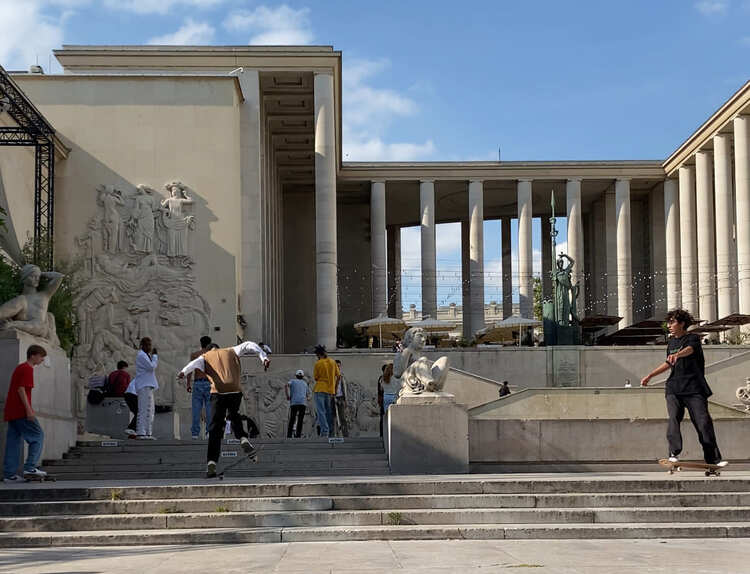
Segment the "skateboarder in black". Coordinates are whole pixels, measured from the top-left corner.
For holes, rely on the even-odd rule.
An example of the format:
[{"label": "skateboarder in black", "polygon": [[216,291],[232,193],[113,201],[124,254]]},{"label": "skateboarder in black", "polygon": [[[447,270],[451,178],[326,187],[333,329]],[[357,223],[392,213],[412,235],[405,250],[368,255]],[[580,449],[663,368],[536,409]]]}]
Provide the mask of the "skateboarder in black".
[{"label": "skateboarder in black", "polygon": [[716,440],[713,423],[708,410],[707,398],[712,394],[704,375],[704,358],[700,337],[693,333],[688,333],[687,328],[695,322],[689,312],[683,309],[676,309],[669,312],[665,318],[671,336],[668,341],[666,361],[653,370],[641,380],[641,385],[645,387],[653,377],[666,371],[671,370],[665,386],[668,420],[667,438],[669,446],[669,462],[677,463],[683,446],[680,426],[686,407],[697,433],[704,452],[704,459],[707,464],[714,464],[724,467],[727,463],[722,458]]}]

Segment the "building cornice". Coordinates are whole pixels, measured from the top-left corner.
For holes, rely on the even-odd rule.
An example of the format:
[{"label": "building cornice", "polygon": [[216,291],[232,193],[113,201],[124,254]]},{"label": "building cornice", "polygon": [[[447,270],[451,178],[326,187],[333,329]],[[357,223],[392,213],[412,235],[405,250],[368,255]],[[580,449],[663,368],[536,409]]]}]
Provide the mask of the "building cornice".
[{"label": "building cornice", "polygon": [[661,161],[586,161],[490,162],[344,162],[339,175],[342,180],[357,181],[378,179],[393,180],[521,180],[564,180],[569,178],[594,179],[612,179],[628,177],[642,179],[663,179],[665,176]]},{"label": "building cornice", "polygon": [[666,174],[670,176],[692,157],[698,151],[707,144],[712,137],[724,129],[726,125],[738,115],[742,114],[750,105],[750,81],[748,81],[719,108],[681,145],[663,163]]}]

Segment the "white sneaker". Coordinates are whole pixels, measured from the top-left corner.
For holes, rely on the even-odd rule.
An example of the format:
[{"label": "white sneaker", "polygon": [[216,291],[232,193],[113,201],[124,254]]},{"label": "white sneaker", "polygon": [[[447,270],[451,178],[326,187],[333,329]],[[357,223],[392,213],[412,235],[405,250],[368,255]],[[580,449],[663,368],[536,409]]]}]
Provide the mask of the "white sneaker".
[{"label": "white sneaker", "polygon": [[715,465],[721,468],[722,468],[728,465],[728,462],[723,460],[719,462]]},{"label": "white sneaker", "polygon": [[6,483],[19,483],[23,482],[23,478],[16,474],[10,477],[4,477],[3,482]]},{"label": "white sneaker", "polygon": [[200,439],[199,435],[192,435],[192,440],[200,440]]},{"label": "white sneaker", "polygon": [[47,473],[37,468],[33,469],[34,470],[28,471],[24,470],[23,475],[24,478],[30,477],[33,478],[43,478],[47,476]]},{"label": "white sneaker", "polygon": [[145,440],[157,440],[157,437],[156,437],[152,435],[147,435],[146,437],[145,435]]},{"label": "white sneaker", "polygon": [[669,458],[668,456],[668,461],[671,463],[675,463],[679,462],[679,459],[677,455],[670,454]]},{"label": "white sneaker", "polygon": [[136,435],[136,431],[133,430],[129,428],[126,428],[124,432],[125,434],[130,436],[135,435]]}]

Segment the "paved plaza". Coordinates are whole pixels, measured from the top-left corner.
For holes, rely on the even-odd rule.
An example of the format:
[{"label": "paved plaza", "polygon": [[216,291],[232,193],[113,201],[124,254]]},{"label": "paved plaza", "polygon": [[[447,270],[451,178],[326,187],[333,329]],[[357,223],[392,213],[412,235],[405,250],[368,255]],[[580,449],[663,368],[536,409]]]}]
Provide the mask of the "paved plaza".
[{"label": "paved plaza", "polygon": [[223,573],[275,573],[340,574],[362,572],[369,574],[450,573],[532,572],[537,574],[664,573],[747,574],[750,555],[750,539],[721,540],[713,539],[658,540],[609,540],[593,541],[571,540],[476,541],[460,540],[436,541],[394,541],[264,544],[247,544],[227,546],[197,546],[95,547],[55,549],[19,549],[0,552],[0,572],[19,574],[44,574],[158,572],[162,574],[218,572]]}]

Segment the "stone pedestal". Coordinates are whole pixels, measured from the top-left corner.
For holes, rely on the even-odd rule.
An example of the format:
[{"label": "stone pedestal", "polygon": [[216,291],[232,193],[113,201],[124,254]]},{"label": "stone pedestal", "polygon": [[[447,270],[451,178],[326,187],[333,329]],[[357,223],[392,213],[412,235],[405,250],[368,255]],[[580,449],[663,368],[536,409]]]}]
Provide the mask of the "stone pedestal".
[{"label": "stone pedestal", "polygon": [[[131,418],[130,412],[123,398],[105,398],[99,405],[86,404],[86,420],[85,427],[87,432],[108,436],[118,439],[127,438],[124,432]],[[181,439],[180,422],[181,418],[176,410],[164,413],[155,413],[152,433],[159,439]]]},{"label": "stone pedestal", "polygon": [[456,474],[469,472],[468,429],[468,414],[465,408],[456,404],[454,395],[446,393],[424,393],[419,395],[410,395],[402,397],[389,409],[387,423],[389,463],[393,474]]},{"label": "stone pedestal", "polygon": [[[44,347],[48,352],[45,362],[34,368],[34,387],[32,391],[32,406],[45,435],[42,459],[59,459],[71,447],[75,445],[77,433],[76,421],[73,411],[73,396],[70,373],[70,362],[63,349],[52,345],[47,341],[17,330],[0,331],[0,412],[4,409],[12,374],[17,365],[25,361],[27,348],[34,343]],[[0,421],[0,453],[5,454],[6,424]]]}]

